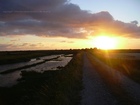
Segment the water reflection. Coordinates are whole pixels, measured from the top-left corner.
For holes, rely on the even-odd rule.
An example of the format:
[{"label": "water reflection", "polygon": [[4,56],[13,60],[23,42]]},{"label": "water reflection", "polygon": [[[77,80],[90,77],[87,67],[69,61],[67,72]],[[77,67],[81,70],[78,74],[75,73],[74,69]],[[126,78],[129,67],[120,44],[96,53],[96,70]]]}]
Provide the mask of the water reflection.
[{"label": "water reflection", "polygon": [[0,65],[0,72],[6,71],[10,69],[12,69],[19,68],[24,66],[36,64],[44,61],[45,60],[54,58],[58,56],[61,56],[59,55],[51,55],[49,56],[39,57],[39,60],[38,58],[34,58],[27,62],[23,62],[12,64]]},{"label": "water reflection", "polygon": [[4,75],[0,75],[0,87],[9,87],[14,85],[17,84],[17,79],[22,77],[21,76],[21,74],[20,76],[21,71],[15,71],[15,72],[8,74]]},{"label": "water reflection", "polygon": [[[18,71],[13,72],[8,74],[2,75],[0,75],[0,87],[9,87],[14,85],[18,83],[17,79],[21,78],[21,74],[20,76],[21,71],[25,70],[28,71],[34,71],[41,72],[49,70],[59,70],[58,66],[59,67],[63,67],[66,66],[68,62],[73,58],[71,57],[66,57],[63,55],[54,55],[52,56],[52,55],[50,56],[40,57],[40,60],[38,60],[28,62],[29,65],[30,63],[30,62],[32,63],[37,62],[44,59],[45,61],[45,59],[49,59],[59,56],[59,58],[57,59],[48,61],[42,64],[36,65],[36,66],[25,69],[22,69]],[[6,69],[9,68],[8,66]],[[19,66],[18,63],[17,65]],[[16,67],[15,65],[14,67]]]},{"label": "water reflection", "polygon": [[59,59],[49,61],[44,63],[30,68],[24,69],[22,70],[30,71],[35,70],[33,71],[42,72],[48,70],[58,70],[57,66],[58,68],[58,66],[63,67],[71,60],[71,57],[66,57],[62,56],[58,58]]}]

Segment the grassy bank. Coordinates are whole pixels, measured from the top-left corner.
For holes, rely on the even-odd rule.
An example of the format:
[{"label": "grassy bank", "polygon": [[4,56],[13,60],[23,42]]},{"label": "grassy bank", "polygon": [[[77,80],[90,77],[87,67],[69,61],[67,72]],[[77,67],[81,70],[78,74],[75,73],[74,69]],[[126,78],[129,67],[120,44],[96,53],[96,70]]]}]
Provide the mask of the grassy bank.
[{"label": "grassy bank", "polygon": [[30,72],[23,71],[21,75],[22,75],[22,78],[18,81],[20,81],[20,83],[10,88],[0,88],[0,105],[76,105],[80,104],[80,91],[82,88],[82,65],[83,61],[82,58],[82,53],[79,53],[75,55],[68,65],[61,70],[55,71],[47,71],[43,73],[39,73],[35,72],[34,71]]}]

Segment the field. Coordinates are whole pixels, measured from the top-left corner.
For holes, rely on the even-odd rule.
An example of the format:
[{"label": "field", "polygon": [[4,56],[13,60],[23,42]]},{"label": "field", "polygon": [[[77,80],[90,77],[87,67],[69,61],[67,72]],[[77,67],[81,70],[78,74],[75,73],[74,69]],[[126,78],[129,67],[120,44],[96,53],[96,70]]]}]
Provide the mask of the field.
[{"label": "field", "polygon": [[108,50],[110,51],[102,50],[97,50],[99,51],[95,50],[97,51],[91,51],[91,53],[97,57],[99,59],[108,65],[115,69],[119,71],[133,80],[139,83],[140,83],[140,63],[139,65],[140,59],[140,50]]}]

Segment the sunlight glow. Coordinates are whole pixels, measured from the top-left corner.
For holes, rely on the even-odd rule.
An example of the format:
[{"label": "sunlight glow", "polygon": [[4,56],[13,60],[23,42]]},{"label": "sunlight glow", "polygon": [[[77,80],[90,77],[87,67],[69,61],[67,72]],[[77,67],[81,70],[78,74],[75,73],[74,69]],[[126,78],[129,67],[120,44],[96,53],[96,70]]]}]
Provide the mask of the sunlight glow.
[{"label": "sunlight glow", "polygon": [[94,42],[94,46],[101,49],[115,49],[117,46],[116,47],[117,43],[117,39],[111,37],[105,36],[99,36],[95,38],[93,44]]}]

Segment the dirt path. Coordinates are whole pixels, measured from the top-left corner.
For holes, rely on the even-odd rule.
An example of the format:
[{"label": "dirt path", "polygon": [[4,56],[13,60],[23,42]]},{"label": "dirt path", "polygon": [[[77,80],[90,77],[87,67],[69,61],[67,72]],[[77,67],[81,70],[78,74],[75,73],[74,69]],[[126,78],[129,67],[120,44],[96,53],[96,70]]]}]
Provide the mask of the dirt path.
[{"label": "dirt path", "polygon": [[99,75],[96,71],[92,66],[92,65],[89,61],[86,55],[84,55],[84,60],[83,75],[83,82],[84,88],[81,94],[82,94],[82,98],[81,105],[119,105],[117,101],[109,92],[105,85],[101,79]]}]

